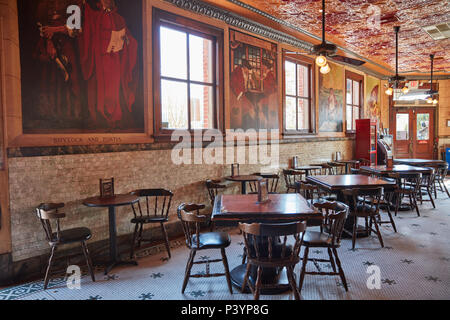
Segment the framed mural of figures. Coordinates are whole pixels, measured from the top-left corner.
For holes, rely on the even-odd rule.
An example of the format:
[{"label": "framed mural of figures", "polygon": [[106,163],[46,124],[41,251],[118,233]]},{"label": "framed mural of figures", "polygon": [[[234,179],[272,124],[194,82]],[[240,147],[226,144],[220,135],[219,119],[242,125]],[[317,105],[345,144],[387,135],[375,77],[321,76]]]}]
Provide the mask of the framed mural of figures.
[{"label": "framed mural of figures", "polygon": [[277,45],[273,43],[242,33],[230,29],[230,85],[231,91],[230,95],[231,117],[231,129],[276,129],[279,127],[278,116],[278,92],[277,69]]},{"label": "framed mural of figures", "polygon": [[[145,133],[143,63],[143,33],[142,18],[143,7],[142,0],[132,1],[116,0],[18,0],[18,5],[22,93],[22,124],[23,134],[132,133]],[[66,27],[68,18],[67,9],[69,5],[78,5],[81,10],[81,29],[70,29]]]},{"label": "framed mural of figures", "polygon": [[366,103],[365,118],[369,118],[372,120],[376,120],[381,121],[380,95],[380,89],[381,87],[379,79],[367,75],[366,82],[366,93],[365,95],[366,99]]},{"label": "framed mural of figures", "polygon": [[338,65],[330,63],[331,71],[325,75],[319,72],[319,132],[343,132],[343,116],[344,94],[344,68]]}]

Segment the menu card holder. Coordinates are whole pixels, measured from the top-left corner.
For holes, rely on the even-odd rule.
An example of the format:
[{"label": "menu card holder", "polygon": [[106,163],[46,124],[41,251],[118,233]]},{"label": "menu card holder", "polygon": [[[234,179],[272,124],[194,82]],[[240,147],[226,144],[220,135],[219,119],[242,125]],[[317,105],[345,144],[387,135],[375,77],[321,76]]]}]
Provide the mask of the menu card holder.
[{"label": "menu card holder", "polygon": [[239,176],[239,172],[240,166],[237,162],[236,164],[232,164],[231,167],[231,175],[232,177]]},{"label": "menu card holder", "polygon": [[111,179],[100,179],[100,196],[101,198],[112,197],[115,195],[114,188],[114,178],[109,178]]},{"label": "menu card holder", "polygon": [[298,157],[296,156],[294,156],[292,160],[292,168],[295,169],[298,167]]},{"label": "menu card holder", "polygon": [[268,186],[268,181],[267,179],[263,179],[258,181],[258,203],[266,203],[270,201],[269,197]]},{"label": "menu card holder", "polygon": [[335,157],[335,161],[341,161],[342,159],[342,157],[341,152],[336,152]]}]

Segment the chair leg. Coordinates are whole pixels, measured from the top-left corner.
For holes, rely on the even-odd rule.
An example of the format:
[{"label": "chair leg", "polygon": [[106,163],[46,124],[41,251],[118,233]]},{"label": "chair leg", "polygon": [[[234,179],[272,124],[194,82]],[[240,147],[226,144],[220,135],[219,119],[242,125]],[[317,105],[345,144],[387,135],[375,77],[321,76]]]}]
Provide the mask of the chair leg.
[{"label": "chair leg", "polygon": [[298,291],[298,289],[295,282],[294,275],[293,267],[287,267],[287,275],[289,283],[294,294],[295,300],[300,300],[300,295]]},{"label": "chair leg", "polygon": [[93,282],[95,282],[95,273],[94,275],[91,259],[89,253],[88,248],[84,240],[81,244],[82,244],[82,247],[83,251],[86,261],[89,273],[90,273],[91,277]]},{"label": "chair leg", "polygon": [[142,244],[142,240],[143,236],[142,237],[143,231],[143,224],[140,224],[138,239],[138,247],[140,248]]},{"label": "chair leg", "polygon": [[354,222],[352,236],[352,247],[353,251],[355,249],[356,239],[357,228],[358,224],[357,225],[358,220],[357,216],[354,216]]},{"label": "chair leg", "polygon": [[49,276],[52,263],[54,255],[55,252],[57,247],[52,245],[51,252],[48,264],[45,275],[44,282],[44,290],[46,290],[48,286],[49,280]]},{"label": "chair leg", "polygon": [[332,253],[332,252],[331,248],[328,248],[328,252],[330,260],[330,261],[332,268],[333,272],[335,272],[336,274],[337,270],[336,272],[336,267]]},{"label": "chair leg", "polygon": [[300,294],[301,292],[305,275],[307,262],[308,262],[309,249],[308,245],[305,249],[305,253],[304,254],[302,268],[299,281],[299,285],[298,288]]},{"label": "chair leg", "polygon": [[447,194],[450,199],[450,195],[449,191],[446,186],[444,181],[442,181],[442,184],[444,188],[446,193],[447,193]]},{"label": "chair leg", "polygon": [[134,254],[135,244],[138,233],[139,224],[135,224],[135,227],[132,239],[130,254],[130,259],[132,259],[134,258]]},{"label": "chair leg", "polygon": [[429,196],[433,206],[433,208],[436,208],[435,203],[433,199],[433,197],[431,191],[429,187],[427,187],[427,192]]},{"label": "chair leg", "polygon": [[401,198],[400,194],[397,194],[396,203],[395,212],[395,216],[397,216],[400,204],[400,198]]},{"label": "chair leg", "polygon": [[[376,222],[374,223],[377,235],[382,248],[384,248],[384,245],[382,237],[378,224]],[[371,220],[374,219],[374,216],[371,216],[370,218]]]},{"label": "chair leg", "polygon": [[257,278],[255,287],[254,300],[259,300],[261,287],[262,279],[262,267],[260,266],[258,266],[257,274]]},{"label": "chair leg", "polygon": [[393,218],[389,208],[387,210],[388,216],[390,220],[390,221],[395,233],[397,233],[397,230],[394,219]]},{"label": "chair leg", "polygon": [[338,254],[336,248],[333,248],[333,251],[335,258],[337,266],[338,266],[339,272],[340,277],[346,291],[347,293],[348,291],[348,286],[344,272],[342,267],[341,262],[338,256]]},{"label": "chair leg", "polygon": [[196,254],[196,250],[191,250],[190,252],[190,256],[187,263],[185,276],[182,288],[182,294],[184,294],[190,275],[194,260]]},{"label": "chair leg", "polygon": [[167,232],[166,231],[165,227],[163,223],[161,223],[161,228],[162,232],[165,242],[165,244],[169,259],[171,258],[170,245]]},{"label": "chair leg", "polygon": [[229,290],[232,295],[233,293],[231,281],[230,275],[228,262],[225,250],[223,247],[221,250],[222,259],[225,270],[225,274]]},{"label": "chair leg", "polygon": [[417,198],[415,194],[412,195],[412,196],[414,203],[414,205],[416,209],[417,214],[420,218],[420,216],[419,208],[417,202]]},{"label": "chair leg", "polygon": [[245,247],[244,246],[242,260],[242,264],[245,264],[247,256],[247,251]]},{"label": "chair leg", "polygon": [[244,279],[241,290],[242,294],[245,290],[248,281],[248,285],[252,293],[254,293],[254,290],[251,284],[252,283],[249,283],[248,279],[251,266],[251,265],[249,262],[246,267],[246,272],[244,278]]}]

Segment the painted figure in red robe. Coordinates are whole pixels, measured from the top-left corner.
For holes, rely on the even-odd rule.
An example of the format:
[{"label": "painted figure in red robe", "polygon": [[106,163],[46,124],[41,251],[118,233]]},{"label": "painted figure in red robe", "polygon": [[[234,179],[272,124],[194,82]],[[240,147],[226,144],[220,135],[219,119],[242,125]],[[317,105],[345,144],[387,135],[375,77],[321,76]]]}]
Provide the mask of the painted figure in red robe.
[{"label": "painted figure in red robe", "polygon": [[131,112],[135,101],[138,82],[137,53],[138,47],[136,39],[132,36],[123,17],[118,14],[114,0],[101,0],[96,3],[97,7],[93,8],[89,5],[84,5],[84,20],[81,34],[79,38],[80,42],[80,59],[84,78],[87,82],[88,102],[89,113],[92,120],[97,121],[97,115],[101,115],[114,129],[122,118],[123,110]]}]

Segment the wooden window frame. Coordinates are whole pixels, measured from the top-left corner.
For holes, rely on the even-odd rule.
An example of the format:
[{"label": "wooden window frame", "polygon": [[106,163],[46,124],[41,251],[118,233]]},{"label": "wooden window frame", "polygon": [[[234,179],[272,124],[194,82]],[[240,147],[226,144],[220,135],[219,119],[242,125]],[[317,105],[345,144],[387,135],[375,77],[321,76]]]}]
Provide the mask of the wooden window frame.
[{"label": "wooden window frame", "polygon": [[[315,65],[314,60],[307,57],[301,56],[295,57],[287,56],[286,52],[283,52],[282,61],[282,91],[283,89],[282,96],[283,101],[282,103],[283,131],[283,135],[289,137],[289,136],[310,135],[316,133],[316,119],[315,96]],[[288,95],[286,93],[286,76],[285,63],[286,61],[300,65],[307,67],[309,71],[309,80],[308,78],[309,83],[308,90],[309,98],[298,96],[298,86],[296,85],[296,96]],[[297,130],[286,130],[286,98],[287,96],[296,98],[296,103],[298,104],[298,99],[308,99],[309,103],[309,129],[304,129],[298,130],[298,118],[296,122]],[[296,66],[296,83],[297,85],[297,68]],[[298,111],[296,112],[297,116],[298,116]]]},{"label": "wooden window frame", "polygon": [[[197,132],[203,132],[207,130],[219,130],[223,131],[224,125],[224,72],[223,67],[224,63],[223,50],[224,39],[223,30],[191,19],[155,8],[153,8],[153,89],[154,111],[154,138],[160,140],[168,140],[175,131],[189,131],[193,135]],[[190,84],[208,85],[213,87],[214,100],[213,113],[213,128],[205,129],[191,129],[190,89],[188,89],[188,129],[166,129],[162,127],[161,83],[163,79],[174,81],[180,80],[161,76],[160,37],[160,29],[161,25],[166,27],[202,37],[213,41],[213,82],[208,84],[190,79],[189,58],[189,42],[187,39],[187,69],[187,79],[179,82],[187,83],[189,88]]]},{"label": "wooden window frame", "polygon": [[[353,114],[353,107],[359,107],[359,118],[357,119],[362,119],[362,114],[364,106],[364,76],[350,71],[346,70],[345,75],[345,84],[344,82],[345,90],[344,98],[345,102],[345,115],[344,124],[346,133],[355,133],[357,128],[353,128],[350,130],[347,129],[347,106],[350,105],[352,106],[352,128],[354,123]],[[347,101],[347,80],[352,80],[352,82],[357,82],[359,83],[359,105],[353,104],[353,91],[352,94],[352,103],[348,104]],[[352,84],[353,89],[353,83]]]}]

